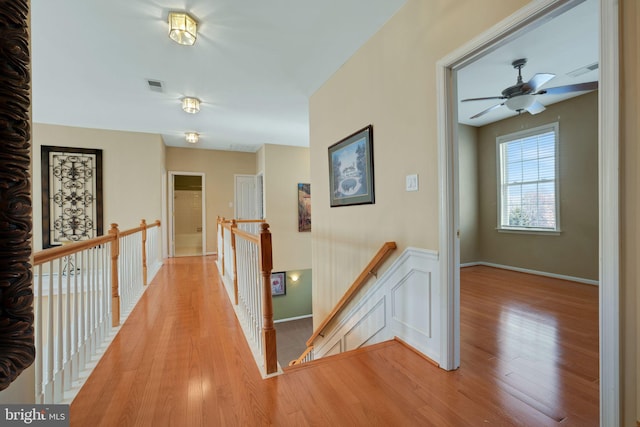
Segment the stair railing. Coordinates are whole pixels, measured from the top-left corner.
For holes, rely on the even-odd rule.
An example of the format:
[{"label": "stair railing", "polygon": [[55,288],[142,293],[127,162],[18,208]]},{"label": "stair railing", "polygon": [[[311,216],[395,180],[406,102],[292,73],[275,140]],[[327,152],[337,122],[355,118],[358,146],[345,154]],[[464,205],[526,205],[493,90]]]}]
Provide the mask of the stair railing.
[{"label": "stair railing", "polygon": [[262,359],[261,364],[266,375],[277,372],[276,332],[274,327],[271,291],[272,252],[271,233],[265,220],[229,220],[218,217],[218,266],[248,342],[255,349]]},{"label": "stair railing", "polygon": [[386,242],[381,247],[338,302],[327,316],[314,331],[310,338],[306,342],[307,348],[299,358],[289,363],[289,367],[313,360],[313,350],[314,342],[319,336],[323,336],[323,333],[326,328],[347,305],[367,282],[371,276],[377,277],[377,273],[380,266],[397,247],[396,242]]},{"label": "stair railing", "polygon": [[129,313],[144,291],[148,276],[152,278],[162,265],[160,220],[148,226],[144,220],[139,228],[120,232],[116,224],[112,224],[108,234],[94,239],[65,244],[61,246],[44,250],[34,254],[34,303],[36,350],[36,403],[59,403],[66,400],[81,372],[86,369],[103,350],[101,347],[108,337]]}]

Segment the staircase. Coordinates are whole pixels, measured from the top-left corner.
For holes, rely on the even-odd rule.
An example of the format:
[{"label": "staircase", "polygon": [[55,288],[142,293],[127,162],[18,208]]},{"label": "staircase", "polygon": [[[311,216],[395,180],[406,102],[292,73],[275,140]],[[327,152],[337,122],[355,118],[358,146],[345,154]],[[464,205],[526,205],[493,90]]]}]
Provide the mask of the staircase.
[{"label": "staircase", "polygon": [[[412,248],[408,248],[381,274],[377,274],[384,262],[396,248],[395,242],[385,242],[327,317],[316,329],[307,342],[307,348],[299,358],[289,364],[294,366],[322,358],[356,350],[368,346],[392,340],[402,343],[437,365],[440,365],[441,341],[439,336],[440,308],[440,300],[438,290],[438,256],[436,252]],[[371,280],[375,280],[374,284],[363,291],[365,284]]]}]

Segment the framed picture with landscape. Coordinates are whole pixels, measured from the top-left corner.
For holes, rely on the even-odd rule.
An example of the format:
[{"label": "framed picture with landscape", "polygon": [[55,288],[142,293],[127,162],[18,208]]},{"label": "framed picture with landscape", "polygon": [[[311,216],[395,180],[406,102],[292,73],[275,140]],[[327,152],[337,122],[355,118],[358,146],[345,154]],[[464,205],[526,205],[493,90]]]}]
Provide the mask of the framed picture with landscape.
[{"label": "framed picture with landscape", "polygon": [[369,125],[329,147],[330,207],[366,204],[371,204],[375,203],[374,191],[373,144],[372,126]]}]

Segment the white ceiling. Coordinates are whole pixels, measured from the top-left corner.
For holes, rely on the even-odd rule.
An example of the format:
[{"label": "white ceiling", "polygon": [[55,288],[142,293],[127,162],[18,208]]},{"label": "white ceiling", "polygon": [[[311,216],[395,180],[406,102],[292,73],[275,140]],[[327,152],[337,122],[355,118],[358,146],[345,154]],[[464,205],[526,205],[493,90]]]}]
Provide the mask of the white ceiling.
[{"label": "white ceiling", "polygon": [[[261,0],[183,0],[177,4],[166,0],[32,0],[33,117],[35,122],[94,128],[146,132],[161,134],[167,146],[193,147],[184,140],[186,130],[201,133],[199,148],[245,151],[256,151],[263,143],[308,146],[308,98],[404,4],[407,0],[306,0],[265,2]],[[500,95],[503,89],[516,83],[517,71],[510,66],[514,59],[527,58],[528,63],[523,70],[524,81],[541,72],[557,74],[545,87],[598,80],[597,70],[572,79],[566,73],[598,61],[598,0],[588,0],[491,52],[458,72],[458,99]],[[199,21],[198,38],[194,47],[181,46],[168,39],[166,19],[170,10],[189,10]],[[461,123],[479,126],[517,114],[502,107],[472,121],[468,118],[500,101],[459,102],[458,113]],[[203,101],[200,113],[191,115],[181,111],[180,100],[185,96],[195,96]],[[163,81],[164,93],[157,93],[148,89],[147,79]],[[546,106],[567,97],[543,95],[536,98]]]},{"label": "white ceiling", "polygon": [[[174,2],[167,0],[32,0],[33,117],[35,122],[94,128],[159,133],[168,146],[193,146],[184,141],[185,131],[198,131],[201,135],[199,148],[254,151],[265,143],[308,146],[308,98],[324,82],[404,4],[406,0],[271,0],[185,0]],[[167,13],[173,10],[188,10],[199,21],[198,38],[194,46],[181,46],[168,39]],[[181,111],[180,100],[185,96],[195,96],[203,101],[200,113],[191,115]],[[148,89],[147,79],[161,80],[164,86],[163,94]]]},{"label": "white ceiling", "polygon": [[[527,81],[537,73],[551,73],[557,75],[541,88],[548,88],[598,80],[598,69],[576,77],[571,77],[566,74],[583,67],[598,62],[599,55],[598,18],[599,0],[587,0],[569,10],[542,23],[536,28],[527,32],[462,69],[457,73],[458,91],[458,100],[469,98],[500,96],[503,89],[516,84],[518,72],[510,65],[515,59],[525,58],[529,61],[522,71],[523,81]],[[458,122],[474,126],[481,126],[518,114],[504,106],[475,119],[470,117],[492,106],[504,102],[500,100],[482,100],[462,103],[458,102]],[[540,95],[535,98],[545,106],[576,96],[582,95],[587,92],[575,92],[565,95]]]}]

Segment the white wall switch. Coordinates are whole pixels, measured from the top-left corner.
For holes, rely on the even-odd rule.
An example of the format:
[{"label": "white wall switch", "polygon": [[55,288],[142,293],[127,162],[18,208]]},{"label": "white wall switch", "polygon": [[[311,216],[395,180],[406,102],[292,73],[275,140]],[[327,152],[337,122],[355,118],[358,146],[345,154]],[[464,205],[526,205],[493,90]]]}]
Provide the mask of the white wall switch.
[{"label": "white wall switch", "polygon": [[407,175],[406,178],[406,191],[418,191],[418,176],[417,174],[413,174],[411,175]]}]

